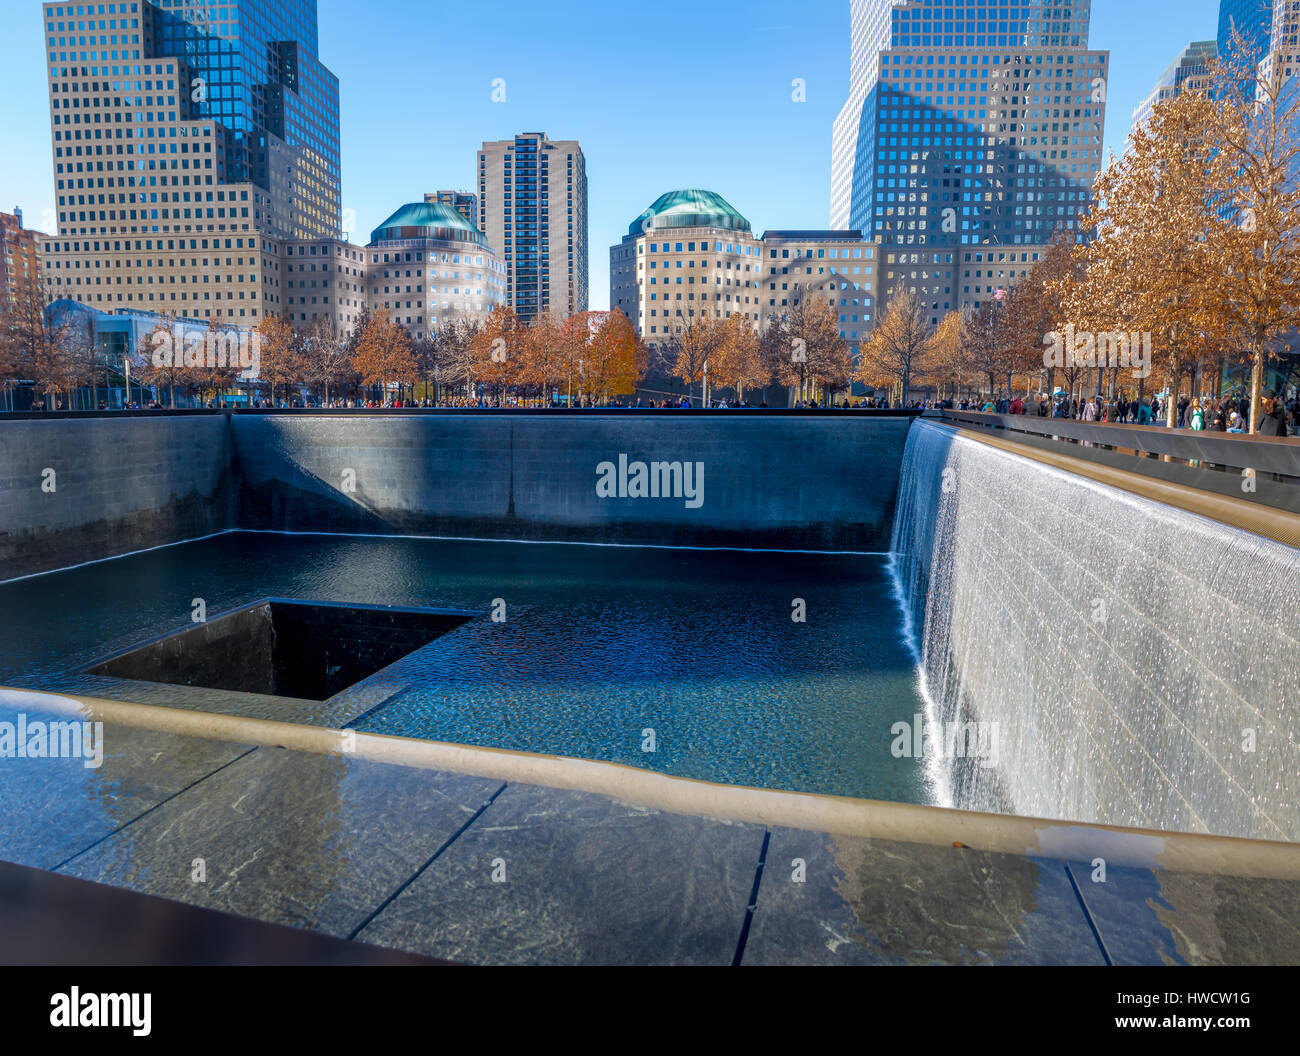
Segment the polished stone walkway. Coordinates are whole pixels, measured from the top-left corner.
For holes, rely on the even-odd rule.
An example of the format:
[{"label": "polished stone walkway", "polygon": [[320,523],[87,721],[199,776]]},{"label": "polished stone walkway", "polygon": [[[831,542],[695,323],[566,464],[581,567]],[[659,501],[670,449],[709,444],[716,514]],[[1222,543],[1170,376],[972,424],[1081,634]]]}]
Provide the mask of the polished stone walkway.
[{"label": "polished stone walkway", "polygon": [[80,760],[0,759],[0,859],[261,921],[442,959],[471,963],[928,964],[1243,964],[1300,962],[1300,883],[1111,868],[1099,883],[1086,863],[825,834],[665,813],[594,795],[268,747],[255,747],[127,727],[109,727],[103,766],[89,770]]}]

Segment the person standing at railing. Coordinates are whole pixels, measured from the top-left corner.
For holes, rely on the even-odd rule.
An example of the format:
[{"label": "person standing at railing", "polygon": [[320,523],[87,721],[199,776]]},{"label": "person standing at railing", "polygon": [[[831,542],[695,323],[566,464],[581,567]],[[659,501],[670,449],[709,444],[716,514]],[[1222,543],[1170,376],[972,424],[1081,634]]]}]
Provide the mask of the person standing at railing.
[{"label": "person standing at railing", "polygon": [[1286,411],[1280,400],[1277,400],[1275,391],[1270,389],[1266,394],[1262,407],[1262,414],[1256,429],[1257,433],[1262,436],[1287,437]]},{"label": "person standing at railing", "polygon": [[1225,401],[1211,399],[1208,417],[1208,427],[1210,431],[1221,432],[1226,431]]}]

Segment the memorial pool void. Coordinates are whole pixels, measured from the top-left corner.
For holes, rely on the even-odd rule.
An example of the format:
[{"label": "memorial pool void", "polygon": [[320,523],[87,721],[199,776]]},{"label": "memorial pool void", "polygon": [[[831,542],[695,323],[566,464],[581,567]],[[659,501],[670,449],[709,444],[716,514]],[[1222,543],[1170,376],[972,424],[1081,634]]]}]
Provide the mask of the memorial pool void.
[{"label": "memorial pool void", "polygon": [[[1190,467],[1162,463],[1164,502],[1127,485],[1115,451],[1086,464],[939,421],[875,415],[218,415],[29,419],[0,431],[0,686],[0,726],[71,716],[104,721],[102,768],[74,758],[5,760],[0,789],[15,807],[0,820],[0,857],[76,878],[437,957],[481,963],[1290,963],[1300,948],[1300,729],[1297,725],[1300,557],[1283,477],[1296,447],[1261,445],[1259,505],[1238,522],[1222,488],[1207,516]],[[600,498],[595,473],[622,457],[702,463],[704,504]],[[896,728],[920,719],[930,728],[972,723],[997,731],[995,764],[899,754]],[[1189,458],[1235,467],[1232,440],[1197,439]],[[341,665],[329,642],[353,634],[364,663]],[[312,678],[283,679],[276,663],[302,657]],[[807,864],[807,884],[789,882],[794,861]],[[499,860],[518,884],[491,880]]]},{"label": "memorial pool void", "polygon": [[[915,761],[891,754],[891,727],[923,710],[885,556],[721,551],[255,533],[231,533],[0,586],[0,684],[50,689],[458,743],[611,761],[714,782],[922,803],[931,801],[924,773]],[[250,630],[243,658],[229,650],[220,615],[238,609],[255,629],[267,595],[299,602],[330,601],[319,609],[279,600],[281,629],[293,612],[375,613],[352,605],[442,610],[437,627],[415,630],[431,639],[370,677],[321,701],[286,678],[270,684],[270,639]],[[169,685],[167,652],[183,643],[192,666],[206,669],[202,685]],[[199,599],[213,623],[201,628],[191,621]]]},{"label": "memorial pool void", "polygon": [[[944,419],[849,413],[434,413],[31,417],[0,429],[0,617],[2,682],[423,738],[605,760],[715,781],[1227,836],[1300,841],[1300,732],[1294,696],[1300,677],[1300,515],[1284,481],[1300,477],[1300,444],[1068,423],[1072,453],[1117,437],[1181,463],[1103,452],[1092,462],[1006,442]],[[153,640],[193,628],[195,605],[216,616],[268,598],[469,612],[465,623],[355,683],[280,696],[115,678],[86,670]],[[702,503],[600,495],[599,466],[642,460],[702,466]],[[893,730],[921,715],[930,732],[975,723],[997,733],[997,763],[899,756]],[[1201,462],[1236,468],[1255,502],[1226,494],[1223,471],[1204,479]]]}]

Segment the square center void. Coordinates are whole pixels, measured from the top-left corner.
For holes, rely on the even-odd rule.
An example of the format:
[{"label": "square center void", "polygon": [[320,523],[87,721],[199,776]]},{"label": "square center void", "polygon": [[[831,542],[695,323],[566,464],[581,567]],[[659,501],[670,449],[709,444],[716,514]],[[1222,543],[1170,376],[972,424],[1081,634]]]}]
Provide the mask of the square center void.
[{"label": "square center void", "polygon": [[477,613],[449,610],[362,605],[270,598],[143,644],[87,669],[87,673],[127,679],[318,700],[327,699],[465,623]]}]

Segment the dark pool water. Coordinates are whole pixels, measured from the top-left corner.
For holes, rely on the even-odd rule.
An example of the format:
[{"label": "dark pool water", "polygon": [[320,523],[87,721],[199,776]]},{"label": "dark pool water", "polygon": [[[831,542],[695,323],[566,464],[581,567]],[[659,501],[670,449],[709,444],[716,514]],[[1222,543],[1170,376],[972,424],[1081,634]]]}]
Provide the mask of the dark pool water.
[{"label": "dark pool water", "polygon": [[[786,554],[381,538],[234,533],[0,586],[0,684],[50,685],[110,652],[189,624],[194,599],[202,598],[210,615],[267,595],[352,602],[461,608],[484,613],[388,670],[404,688],[362,717],[357,728],[388,734],[613,761],[711,781],[914,802],[931,801],[922,766],[892,756],[890,727],[922,710],[914,665],[902,639],[885,556]],[[791,620],[795,599],[803,599],[807,622]]]}]

